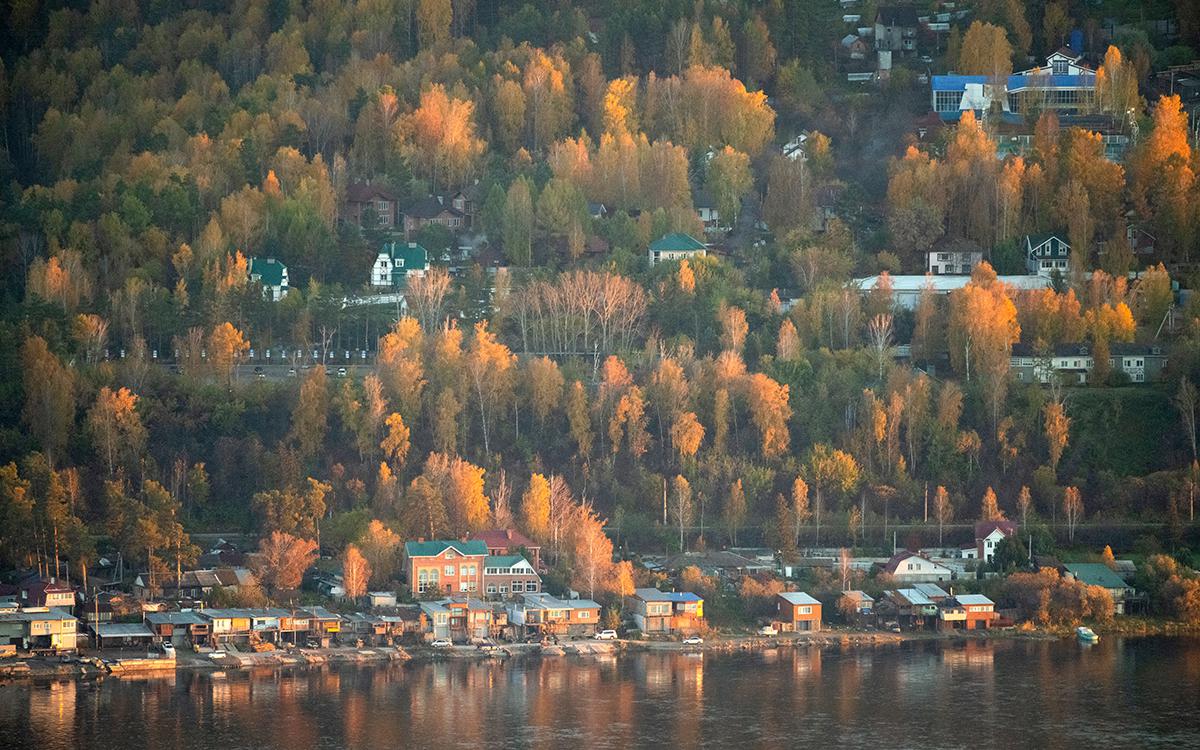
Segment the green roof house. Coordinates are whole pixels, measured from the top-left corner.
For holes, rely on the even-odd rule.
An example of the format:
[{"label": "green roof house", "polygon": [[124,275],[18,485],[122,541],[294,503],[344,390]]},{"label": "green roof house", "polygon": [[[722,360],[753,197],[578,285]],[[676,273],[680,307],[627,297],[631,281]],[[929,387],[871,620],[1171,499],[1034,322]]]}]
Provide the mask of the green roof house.
[{"label": "green roof house", "polygon": [[706,255],[706,247],[704,243],[684,233],[670,233],[651,243],[649,247],[648,258],[651,266],[660,262],[676,260]]},{"label": "green roof house", "polygon": [[1056,271],[1064,277],[1069,271],[1070,245],[1057,234],[1047,233],[1048,234],[1030,235],[1025,236],[1024,249],[1028,273],[1048,277]]},{"label": "green roof house", "polygon": [[402,287],[409,276],[423,276],[429,268],[428,254],[425,248],[415,242],[405,242],[389,241],[382,245],[372,270],[371,285],[377,287]]},{"label": "green roof house", "polygon": [[274,258],[252,257],[250,261],[249,277],[251,282],[256,282],[262,285],[264,297],[276,302],[286,296],[289,284],[287,266]]},{"label": "green roof house", "polygon": [[1135,589],[1122,579],[1118,574],[1103,563],[1070,563],[1063,566],[1067,574],[1080,582],[1090,586],[1098,586],[1107,590],[1113,596],[1116,614],[1124,614],[1126,600],[1131,599],[1136,595]]}]

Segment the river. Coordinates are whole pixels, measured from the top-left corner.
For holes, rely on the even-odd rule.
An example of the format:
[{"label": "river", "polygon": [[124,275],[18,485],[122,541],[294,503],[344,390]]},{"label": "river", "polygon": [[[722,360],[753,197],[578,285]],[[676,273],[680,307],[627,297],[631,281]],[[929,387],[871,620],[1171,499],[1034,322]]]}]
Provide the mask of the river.
[{"label": "river", "polygon": [[910,643],[876,649],[821,650],[814,648],[730,654],[639,653],[616,657],[562,657],[486,663],[459,661],[379,666],[346,665],[278,671],[216,673],[181,671],[172,676],[98,681],[10,682],[0,687],[0,748],[119,750],[154,748],[282,749],[440,747],[507,748],[624,748],[649,746],[755,748],[833,747],[850,748],[1200,748],[1200,639],[1110,637],[1096,645],[1018,640]]}]

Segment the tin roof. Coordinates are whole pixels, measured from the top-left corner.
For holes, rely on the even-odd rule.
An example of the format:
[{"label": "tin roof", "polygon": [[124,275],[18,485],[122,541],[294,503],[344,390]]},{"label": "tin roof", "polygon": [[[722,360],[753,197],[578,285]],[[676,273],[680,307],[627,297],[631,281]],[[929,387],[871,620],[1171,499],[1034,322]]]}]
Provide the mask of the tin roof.
[{"label": "tin roof", "polygon": [[820,605],[820,602],[811,596],[804,592],[784,592],[779,594],[781,598],[793,605]]}]

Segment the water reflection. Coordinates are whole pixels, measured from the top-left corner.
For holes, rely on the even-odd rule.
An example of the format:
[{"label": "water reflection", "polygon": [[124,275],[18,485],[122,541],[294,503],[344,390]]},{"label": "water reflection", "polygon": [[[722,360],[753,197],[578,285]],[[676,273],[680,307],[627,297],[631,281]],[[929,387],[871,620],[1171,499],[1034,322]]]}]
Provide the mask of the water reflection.
[{"label": "water reflection", "polygon": [[644,654],[615,658],[570,657],[528,661],[371,666],[335,666],[277,671],[195,673],[93,682],[62,681],[0,684],[0,747],[11,748],[121,750],[132,747],[263,748],[450,746],[499,748],[624,747],[658,744],[781,748],[822,741],[843,747],[958,746],[965,726],[983,747],[1200,746],[1195,716],[1200,706],[1195,688],[1200,678],[1200,641],[1161,639],[1123,640],[1114,638],[1085,650],[1072,641],[1042,642],[966,641],[949,645],[911,644],[878,650],[798,648],[759,654]]}]

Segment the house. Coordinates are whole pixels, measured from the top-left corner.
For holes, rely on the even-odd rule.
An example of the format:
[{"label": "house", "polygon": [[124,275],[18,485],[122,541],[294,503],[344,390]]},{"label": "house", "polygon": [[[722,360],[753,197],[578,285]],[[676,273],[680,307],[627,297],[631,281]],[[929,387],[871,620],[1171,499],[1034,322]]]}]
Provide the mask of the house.
[{"label": "house", "polygon": [[343,620],[344,624],[343,631],[356,640],[361,639],[366,645],[380,645],[385,644],[389,634],[389,624],[378,616],[372,614],[355,612],[344,616]]},{"label": "house", "polygon": [[876,13],[874,30],[875,50],[907,53],[914,53],[916,48],[919,23],[915,7],[904,5],[896,6],[880,6]]},{"label": "house", "polygon": [[[945,296],[964,287],[971,282],[971,276],[955,275],[895,275],[889,277],[893,300],[896,306],[908,310],[915,310],[926,287],[936,296]],[[1052,279],[1046,276],[1029,275],[998,276],[997,280],[1009,287],[1012,292],[1047,289],[1053,286]],[[853,284],[864,294],[868,294],[881,282],[879,275],[855,279]]]},{"label": "house", "polygon": [[448,205],[461,214],[464,219],[462,228],[470,229],[476,212],[478,183],[464,190],[459,190],[452,194],[446,195],[438,198],[444,205]]},{"label": "house", "polygon": [[808,134],[804,133],[799,133],[789,141],[782,146],[782,153],[784,157],[791,161],[807,161],[806,146],[808,138]]},{"label": "house", "polygon": [[1126,610],[1126,604],[1136,596],[1136,590],[1105,564],[1101,563],[1068,563],[1063,566],[1066,575],[1088,586],[1098,586],[1107,590],[1112,597],[1116,614],[1124,614]]},{"label": "house", "polygon": [[585,599],[563,600],[546,593],[526,593],[509,603],[506,608],[508,622],[516,636],[577,635],[589,635],[595,631],[600,619],[600,606],[594,601]]},{"label": "house", "polygon": [[648,250],[648,259],[651,266],[660,262],[677,260],[685,258],[702,257],[706,255],[706,245],[687,234],[677,232],[668,234],[651,243]]},{"label": "house", "polygon": [[1129,248],[1134,255],[1139,257],[1154,256],[1157,239],[1155,235],[1148,231],[1143,224],[1129,224],[1126,229],[1126,237]]},{"label": "house", "polygon": [[431,196],[418,202],[404,211],[403,226],[405,238],[409,239],[414,233],[427,226],[435,224],[440,225],[455,233],[465,228],[467,221],[467,215],[440,196]]},{"label": "house", "polygon": [[605,204],[597,202],[588,202],[588,208],[589,216],[594,220],[606,219],[609,213]]},{"label": "house", "polygon": [[939,604],[947,599],[951,598],[951,594],[935,584],[931,583],[915,583],[910,588],[920,593],[934,603]]},{"label": "house", "polygon": [[842,48],[848,53],[849,59],[854,60],[864,60],[869,50],[869,46],[862,38],[854,34],[848,34],[840,40]]},{"label": "house", "polygon": [[820,602],[805,592],[782,592],[776,596],[777,619],[782,625],[781,630],[785,632],[813,632],[821,630],[821,618],[822,606]]},{"label": "house", "polygon": [[484,564],[487,553],[487,545],[480,540],[454,541],[427,541],[406,542],[405,547],[406,568],[412,597],[417,597],[431,592],[458,593],[477,593],[482,591]]},{"label": "house", "polygon": [[1079,55],[1064,47],[1048,57],[1045,65],[1015,73],[999,81],[983,75],[934,75],[931,81],[931,106],[940,118],[947,121],[957,121],[965,111],[972,110],[980,117],[997,105],[1001,111],[1001,120],[1018,125],[1030,110],[1055,110],[1061,117],[1089,112],[1095,99],[1096,74],[1080,61]]},{"label": "house", "polygon": [[938,605],[920,591],[912,588],[885,591],[884,597],[879,603],[878,610],[880,615],[894,618],[903,625],[914,628],[924,627],[932,618],[936,618],[938,613]]},{"label": "house", "polygon": [[307,615],[307,629],[308,637],[319,642],[322,647],[327,647],[332,637],[340,633],[342,623],[341,619],[337,614],[330,612],[323,607],[318,606],[305,608],[300,614]]},{"label": "house", "polygon": [[937,626],[939,630],[962,629],[971,630],[988,628],[997,616],[994,602],[985,596],[977,594],[961,594],[939,602]]},{"label": "house", "polygon": [[883,570],[898,581],[905,583],[938,582],[949,581],[952,577],[952,570],[920,554],[908,551],[901,551],[895,555],[883,565]]},{"label": "house", "polygon": [[[1091,372],[1095,366],[1093,349],[1087,344],[1059,344],[1048,352],[1040,352],[1027,344],[1019,343],[1013,345],[1010,362],[1011,368],[1018,382],[1047,384],[1056,379],[1082,385],[1089,381]],[[1157,344],[1113,343],[1109,345],[1109,370],[1114,373],[1122,373],[1133,383],[1144,383],[1157,381],[1161,378],[1168,361],[1168,355],[1164,347]]]},{"label": "house", "polygon": [[187,643],[199,644],[208,641],[210,634],[209,622],[197,613],[190,611],[158,612],[146,614],[144,621],[157,640],[171,642],[178,647]]},{"label": "house", "polygon": [[1069,272],[1070,246],[1055,233],[1026,235],[1023,242],[1027,270],[1032,274],[1049,277],[1056,273],[1060,276],[1065,276]]},{"label": "house", "polygon": [[991,562],[999,543],[1005,539],[1017,535],[1017,523],[1007,520],[997,520],[980,522],[975,525],[975,559],[981,560],[985,562]]},{"label": "house", "polygon": [[250,260],[249,280],[253,283],[258,283],[262,286],[264,298],[276,303],[288,294],[289,283],[288,270],[286,265],[273,258],[265,258],[255,257]]},{"label": "house", "polygon": [[841,598],[847,600],[852,604],[853,608],[852,614],[860,617],[864,617],[872,615],[874,611],[874,598],[865,592],[860,590],[851,590],[843,592]]},{"label": "house", "polygon": [[73,609],[76,603],[76,588],[54,577],[45,578],[37,576],[33,576],[18,583],[15,599],[22,608],[61,608],[69,611]]},{"label": "house", "polygon": [[713,550],[713,551],[681,553],[673,556],[664,561],[662,568],[674,574],[688,567],[696,567],[706,576],[735,577],[758,573],[773,573],[776,569],[773,558],[770,562],[751,559],[731,551]]},{"label": "house", "polygon": [[486,597],[504,599],[510,595],[541,592],[541,579],[534,567],[521,555],[490,555],[485,558],[483,565],[483,578],[484,590]]},{"label": "house", "polygon": [[154,642],[154,632],[144,623],[110,623],[95,623],[90,627],[93,637],[93,643],[100,648],[124,648],[141,646],[148,647]]},{"label": "house", "polygon": [[531,563],[535,569],[541,570],[541,561],[540,557],[541,545],[529,538],[518,530],[509,528],[487,530],[470,534],[467,539],[483,541],[487,548],[487,554],[491,556],[516,555],[521,555]]},{"label": "house", "polygon": [[388,288],[403,287],[409,278],[424,276],[430,266],[426,249],[415,242],[403,242],[389,241],[382,244],[371,273],[371,285],[375,287],[384,287]]},{"label": "house", "polygon": [[696,190],[693,203],[706,234],[718,233],[730,229],[727,225],[722,224],[718,204],[712,194],[705,190]]},{"label": "house", "polygon": [[11,645],[23,650],[55,653],[76,651],[78,622],[68,611],[62,609],[41,607],[32,607],[0,613],[0,645]]},{"label": "house", "polygon": [[698,631],[703,626],[703,599],[694,593],[688,592],[665,592],[650,588],[637,588],[628,601],[627,608],[632,611],[636,627],[644,633],[669,633],[690,634]]},{"label": "house", "polygon": [[367,593],[366,598],[368,606],[372,608],[391,608],[397,606],[397,597],[395,592],[387,591],[372,591]]},{"label": "house", "polygon": [[234,544],[224,539],[219,539],[215,545],[207,552],[201,555],[197,560],[198,567],[206,569],[239,568],[246,567],[246,555]]},{"label": "house", "polygon": [[927,272],[933,275],[970,275],[975,266],[981,262],[983,258],[982,249],[974,243],[967,241],[951,241],[927,252]]},{"label": "house", "polygon": [[190,599],[195,600],[205,599],[217,588],[235,592],[242,586],[252,585],[255,580],[252,572],[246,568],[223,568],[215,569],[184,571],[178,577],[167,575],[152,581],[148,573],[138,574],[134,581],[132,590],[136,597],[147,598],[157,595],[170,600]]},{"label": "house", "polygon": [[[399,214],[397,198],[393,193],[379,186],[368,183],[352,183],[346,189],[346,211],[344,215],[349,221],[363,229],[392,229],[396,226]],[[364,218],[370,216],[373,211],[374,221],[373,226],[364,226]]]},{"label": "house", "polygon": [[240,609],[227,609],[215,608],[209,609],[197,610],[198,615],[209,623],[210,641],[211,645],[219,647],[222,642],[232,642],[249,643],[251,628],[251,618],[248,610]]},{"label": "house", "polygon": [[448,608],[437,602],[421,602],[419,606],[427,626],[425,632],[427,640],[450,639],[450,624],[449,620],[450,614]]}]

